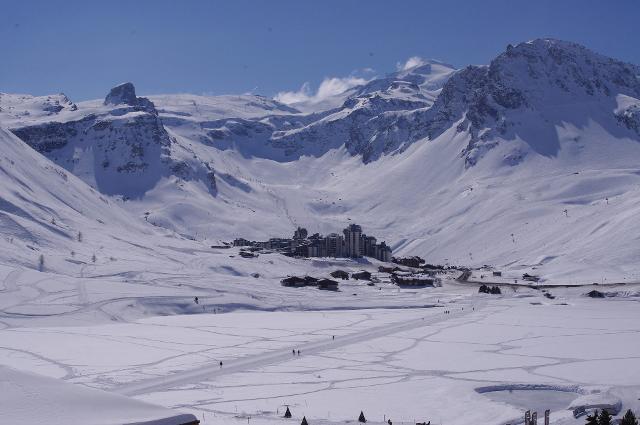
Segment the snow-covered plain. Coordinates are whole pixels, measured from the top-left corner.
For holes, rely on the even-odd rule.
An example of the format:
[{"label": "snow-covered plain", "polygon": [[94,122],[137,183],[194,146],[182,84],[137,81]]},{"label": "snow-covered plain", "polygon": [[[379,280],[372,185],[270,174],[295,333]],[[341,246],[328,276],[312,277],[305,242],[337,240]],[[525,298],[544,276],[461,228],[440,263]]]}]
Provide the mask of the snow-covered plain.
[{"label": "snow-covered plain", "polygon": [[[544,405],[552,409],[552,424],[579,424],[568,409],[570,400],[586,398],[593,404],[604,402],[637,410],[640,391],[638,297],[594,299],[577,296],[576,288],[554,290],[555,300],[544,298],[539,291],[521,287],[498,298],[485,295],[467,295],[433,308],[341,310],[293,312],[239,312],[159,317],[138,320],[128,323],[91,326],[6,328],[0,332],[0,363],[76,383],[122,394],[193,414],[206,424],[281,423],[285,406],[289,405],[298,421],[303,415],[315,423],[338,423],[355,420],[362,409],[371,422],[382,423],[385,417],[399,423],[428,420],[438,423],[462,424],[472,422],[491,424],[512,423],[520,418],[527,403],[532,407]],[[519,390],[511,404],[494,400],[483,391],[502,391]],[[460,293],[459,283],[449,282],[441,289],[442,293]],[[568,395],[554,402],[553,391],[560,391]]]}]

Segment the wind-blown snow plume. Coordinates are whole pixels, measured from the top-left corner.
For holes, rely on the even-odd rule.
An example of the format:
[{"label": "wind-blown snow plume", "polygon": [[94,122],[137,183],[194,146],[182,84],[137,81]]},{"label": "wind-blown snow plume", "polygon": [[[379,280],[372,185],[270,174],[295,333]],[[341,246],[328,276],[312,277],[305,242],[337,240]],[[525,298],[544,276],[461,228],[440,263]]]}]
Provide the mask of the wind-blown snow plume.
[{"label": "wind-blown snow plume", "polygon": [[427,63],[424,59],[418,56],[413,56],[406,60],[408,61],[403,63],[399,62],[396,65],[397,70],[400,71],[406,71],[413,68],[420,66],[421,66]]},{"label": "wind-blown snow plume", "polygon": [[288,105],[297,106],[301,104],[306,104],[310,106],[319,105],[329,102],[339,97],[350,89],[365,84],[371,80],[355,76],[348,76],[346,77],[327,77],[321,82],[316,92],[314,94],[309,82],[305,82],[298,91],[286,91],[277,93],[274,97],[275,100]]}]

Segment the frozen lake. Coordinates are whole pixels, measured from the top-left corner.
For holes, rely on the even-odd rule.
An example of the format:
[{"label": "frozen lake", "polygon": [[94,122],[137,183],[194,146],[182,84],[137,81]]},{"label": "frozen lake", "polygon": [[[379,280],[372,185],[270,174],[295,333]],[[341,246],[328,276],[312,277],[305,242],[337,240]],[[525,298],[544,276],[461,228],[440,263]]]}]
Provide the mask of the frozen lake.
[{"label": "frozen lake", "polygon": [[[545,409],[551,409],[552,425],[581,425],[566,408],[578,394],[548,389],[571,387],[584,391],[616,392],[625,408],[638,409],[637,395],[640,390],[640,325],[637,301],[596,300],[573,297],[563,304],[541,299],[534,306],[528,298],[488,298],[476,294],[445,303],[447,308],[384,309],[278,312],[247,312],[151,317],[131,322],[86,326],[24,327],[0,329],[0,364],[124,395],[197,416],[203,425],[245,425],[249,417],[251,425],[281,425],[283,405],[290,406],[295,424],[305,415],[312,425],[324,425],[355,421],[362,409],[370,423],[381,423],[390,417],[395,425],[428,421],[450,425],[477,423],[496,425],[511,423],[530,408],[542,416]],[[480,394],[478,387],[517,388]],[[539,390],[523,390],[524,386],[540,386]],[[301,355],[292,355],[292,349],[301,349]]]}]

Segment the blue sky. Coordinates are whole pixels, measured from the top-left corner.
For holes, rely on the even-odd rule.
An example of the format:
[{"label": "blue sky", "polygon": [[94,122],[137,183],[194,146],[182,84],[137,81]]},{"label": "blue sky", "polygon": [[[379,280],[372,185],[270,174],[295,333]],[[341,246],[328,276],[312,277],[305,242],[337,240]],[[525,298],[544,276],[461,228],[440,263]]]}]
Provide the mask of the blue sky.
[{"label": "blue sky", "polygon": [[414,56],[438,59],[458,66],[487,63],[508,44],[539,37],[553,37],[577,42],[618,59],[640,64],[637,25],[640,14],[640,1],[541,0],[533,1],[486,0],[482,1],[368,1],[240,0],[218,1],[58,1],[0,0],[0,92],[43,94],[63,92],[76,101],[104,97],[110,87],[122,81],[132,81],[140,94],[187,92],[201,94],[253,93],[272,96],[281,91],[297,90],[307,81],[314,90],[326,77],[343,77],[366,74],[363,70],[370,67],[379,75],[395,70],[396,64]]}]

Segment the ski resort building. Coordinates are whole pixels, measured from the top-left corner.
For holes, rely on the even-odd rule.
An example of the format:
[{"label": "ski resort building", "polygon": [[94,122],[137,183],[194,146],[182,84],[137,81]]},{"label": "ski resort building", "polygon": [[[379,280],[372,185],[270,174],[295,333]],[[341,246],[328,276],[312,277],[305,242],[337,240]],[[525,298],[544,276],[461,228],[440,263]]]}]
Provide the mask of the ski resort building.
[{"label": "ski resort building", "polygon": [[344,237],[345,257],[358,258],[363,256],[362,245],[362,229],[360,225],[352,224],[343,230]]},{"label": "ski resort building", "polygon": [[375,237],[364,234],[360,225],[351,224],[343,230],[343,234],[333,233],[323,236],[318,233],[308,236],[308,232],[305,228],[299,227],[295,230],[292,238],[273,238],[263,242],[250,241],[240,238],[234,240],[233,245],[243,247],[250,246],[259,249],[265,249],[277,251],[283,254],[298,257],[314,257],[353,258],[370,257],[386,262],[391,261],[392,249],[384,242],[378,243]]}]

